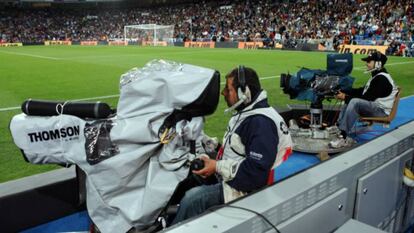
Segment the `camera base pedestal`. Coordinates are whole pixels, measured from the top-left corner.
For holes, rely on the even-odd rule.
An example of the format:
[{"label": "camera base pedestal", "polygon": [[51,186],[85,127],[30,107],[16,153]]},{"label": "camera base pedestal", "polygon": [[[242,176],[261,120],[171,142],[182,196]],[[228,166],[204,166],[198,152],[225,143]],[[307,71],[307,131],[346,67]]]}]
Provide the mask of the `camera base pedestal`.
[{"label": "camera base pedestal", "polygon": [[296,128],[290,128],[290,131],[294,146],[292,150],[305,153],[313,153],[317,154],[321,152],[325,152],[329,154],[339,153],[351,149],[351,147],[333,148],[329,147],[329,142],[340,138],[339,129],[335,128],[333,129],[316,129],[312,128],[308,129]]}]

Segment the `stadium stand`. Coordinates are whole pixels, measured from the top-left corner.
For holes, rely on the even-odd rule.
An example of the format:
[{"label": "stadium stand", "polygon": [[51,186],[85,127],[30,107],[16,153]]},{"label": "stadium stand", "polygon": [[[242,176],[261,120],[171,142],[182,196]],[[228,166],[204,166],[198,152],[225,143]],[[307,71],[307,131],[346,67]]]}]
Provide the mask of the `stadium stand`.
[{"label": "stadium stand", "polygon": [[340,43],[370,45],[392,45],[388,53],[398,55],[411,55],[410,50],[413,42],[414,20],[414,4],[409,0],[390,1],[358,0],[325,0],[278,1],[274,0],[244,1],[204,1],[197,3],[187,3],[167,6],[143,8],[131,7],[117,9],[108,7],[82,8],[66,7],[50,5],[39,9],[23,7],[7,7],[0,11],[0,38],[2,42],[42,43],[46,40],[97,41],[119,40],[123,39],[123,27],[127,25],[156,23],[157,24],[168,24],[175,23],[175,40],[179,42],[191,40],[196,41],[275,41],[285,43],[290,40],[302,42],[320,42],[325,43],[329,39],[335,46]]}]

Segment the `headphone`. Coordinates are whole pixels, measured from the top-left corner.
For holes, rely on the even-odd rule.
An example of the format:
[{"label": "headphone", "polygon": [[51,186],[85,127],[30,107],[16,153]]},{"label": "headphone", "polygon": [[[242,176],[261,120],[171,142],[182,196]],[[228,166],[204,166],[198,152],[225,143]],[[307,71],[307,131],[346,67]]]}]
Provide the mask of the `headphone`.
[{"label": "headphone", "polygon": [[[381,70],[382,64],[382,62],[380,61],[375,61],[375,65],[374,63],[375,69],[379,70],[380,68]],[[377,58],[377,60],[380,60],[381,56],[381,54],[377,51],[376,50],[375,55]]]},{"label": "headphone", "polygon": [[238,70],[238,84],[237,94],[240,102],[242,99],[244,104],[247,104],[251,102],[251,95],[249,87],[246,85],[245,72],[245,68],[243,65],[239,65]]},{"label": "headphone", "polygon": [[383,67],[382,61],[377,61],[378,58],[379,60],[381,56],[380,52],[377,51],[373,54],[371,55],[376,57],[376,59],[374,63],[374,68],[366,71],[363,73],[369,73],[374,71],[379,70]]},{"label": "headphone", "polygon": [[376,61],[374,67],[375,65],[375,69],[377,70],[381,69],[382,65],[382,62],[380,61]]},{"label": "headphone", "polygon": [[249,88],[246,84],[245,75],[245,68],[243,65],[239,65],[238,70],[238,80],[237,95],[239,100],[233,105],[225,110],[225,114],[234,110],[242,104],[244,103],[246,105],[250,103],[251,101],[251,93]]}]

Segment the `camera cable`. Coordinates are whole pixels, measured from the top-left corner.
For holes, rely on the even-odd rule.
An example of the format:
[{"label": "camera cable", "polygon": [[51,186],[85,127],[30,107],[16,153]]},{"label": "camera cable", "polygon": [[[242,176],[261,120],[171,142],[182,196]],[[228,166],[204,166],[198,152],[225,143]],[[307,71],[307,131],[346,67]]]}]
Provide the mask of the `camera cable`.
[{"label": "camera cable", "polygon": [[236,206],[231,205],[227,204],[220,204],[222,205],[215,206],[211,208],[210,208],[207,210],[212,212],[220,208],[225,207],[237,209],[239,209],[256,214],[258,216],[274,229],[277,233],[281,233],[281,232],[275,225],[271,223],[269,219],[267,218],[262,214],[258,212],[247,208]]}]

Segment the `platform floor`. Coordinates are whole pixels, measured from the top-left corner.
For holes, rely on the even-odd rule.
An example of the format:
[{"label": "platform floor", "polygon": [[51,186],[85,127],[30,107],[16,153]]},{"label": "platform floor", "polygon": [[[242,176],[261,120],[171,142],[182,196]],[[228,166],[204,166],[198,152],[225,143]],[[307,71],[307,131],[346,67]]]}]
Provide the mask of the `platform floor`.
[{"label": "platform floor", "polygon": [[[356,131],[356,136],[355,138],[359,145],[396,128],[410,121],[414,120],[414,116],[413,112],[414,106],[414,96],[410,96],[401,99],[398,107],[398,111],[396,116],[389,128],[383,128],[382,125],[375,124],[370,129],[358,128]],[[21,232],[28,233],[76,232],[88,232],[91,221],[86,211],[84,211],[38,226]],[[293,175],[310,167],[318,164],[320,161],[315,154],[310,154],[294,152],[287,161],[286,161],[275,170],[275,180],[278,181]]]}]

